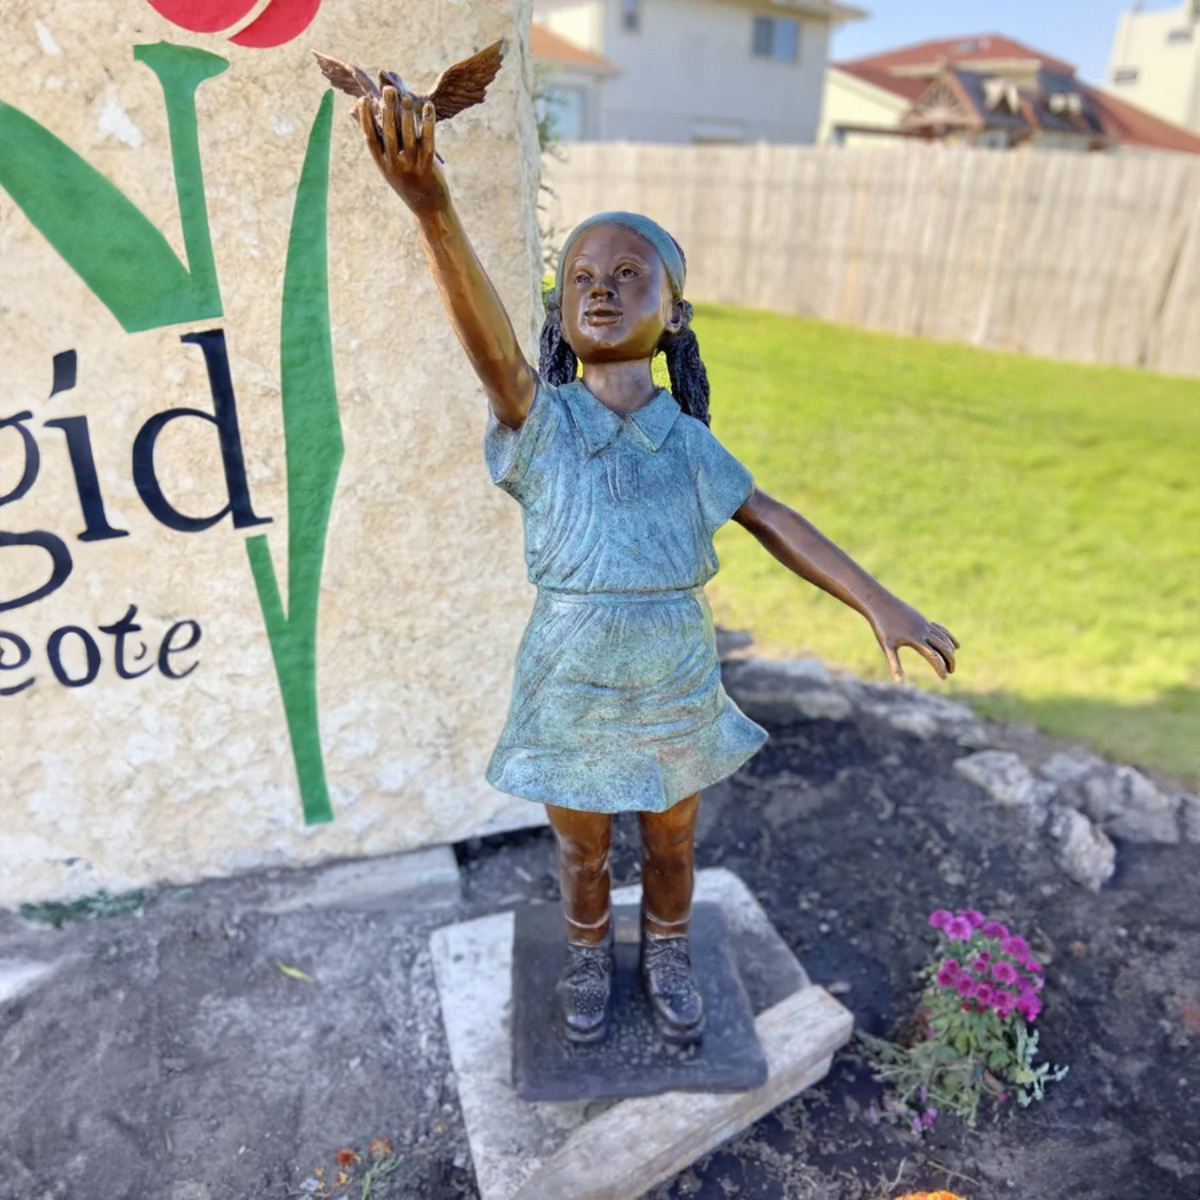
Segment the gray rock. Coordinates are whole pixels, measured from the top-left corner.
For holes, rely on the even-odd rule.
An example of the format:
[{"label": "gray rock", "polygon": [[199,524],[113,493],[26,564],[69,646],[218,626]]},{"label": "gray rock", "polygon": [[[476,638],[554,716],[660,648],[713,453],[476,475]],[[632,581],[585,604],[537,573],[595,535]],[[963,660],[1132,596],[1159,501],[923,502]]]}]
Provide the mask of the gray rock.
[{"label": "gray rock", "polygon": [[1200,843],[1200,796],[1190,795],[1183,795],[1178,798],[1183,834],[1187,841],[1193,843]]},{"label": "gray rock", "polygon": [[1045,820],[1048,802],[1054,791],[1053,785],[1038,780],[1024,763],[1015,753],[997,750],[983,750],[954,762],[954,769],[964,778],[983,790],[994,802],[1007,809],[1022,810],[1028,813],[1033,823],[1040,826]]},{"label": "gray rock", "polygon": [[1078,809],[1118,838],[1137,843],[1179,844],[1181,798],[1164,795],[1148,778],[1132,767],[1117,766],[1081,748],[1053,754],[1040,769],[1040,774],[1056,786],[1058,803]]},{"label": "gray rock", "polygon": [[1038,771],[1043,777],[1061,788],[1069,785],[1081,783],[1090,776],[1105,772],[1111,769],[1111,765],[1097,755],[1080,748],[1072,748],[1065,751],[1059,751],[1050,756]]},{"label": "gray rock", "polygon": [[908,707],[891,713],[887,719],[892,728],[927,741],[931,740],[939,734],[941,727],[935,716],[927,710],[920,707]]},{"label": "gray rock", "polygon": [[860,711],[888,723],[892,728],[926,740],[941,736],[959,739],[972,736],[980,726],[979,718],[965,705],[916,688],[891,684],[868,684],[845,677],[835,680],[836,685]]},{"label": "gray rock", "polygon": [[811,719],[825,719],[839,721],[849,718],[853,713],[852,704],[838,691],[830,688],[798,691],[790,699],[790,703],[804,715]]},{"label": "gray rock", "polygon": [[725,669],[725,685],[734,699],[745,705],[789,705],[811,719],[845,720],[852,714],[853,705],[836,687],[828,669],[820,660],[806,659],[775,661],[756,659],[743,659],[727,663]]},{"label": "gray rock", "polygon": [[964,729],[955,735],[955,739],[963,748],[976,749],[985,749],[994,746],[996,738],[995,733],[985,724],[981,722]]},{"label": "gray rock", "polygon": [[833,678],[828,668],[821,660],[809,658],[774,661],[756,660],[756,664],[774,676],[788,681],[824,687],[832,686]]},{"label": "gray rock", "polygon": [[1113,835],[1131,842],[1174,845],[1180,842],[1178,815],[1178,798],[1165,795],[1148,779],[1132,767],[1118,766],[1088,777],[1083,783],[1083,811],[1094,821],[1100,823]]},{"label": "gray rock", "polygon": [[1097,893],[1112,877],[1115,871],[1116,849],[1107,835],[1080,812],[1064,806],[1055,806],[1051,814],[1050,834],[1058,843],[1056,858],[1059,865],[1072,880]]}]

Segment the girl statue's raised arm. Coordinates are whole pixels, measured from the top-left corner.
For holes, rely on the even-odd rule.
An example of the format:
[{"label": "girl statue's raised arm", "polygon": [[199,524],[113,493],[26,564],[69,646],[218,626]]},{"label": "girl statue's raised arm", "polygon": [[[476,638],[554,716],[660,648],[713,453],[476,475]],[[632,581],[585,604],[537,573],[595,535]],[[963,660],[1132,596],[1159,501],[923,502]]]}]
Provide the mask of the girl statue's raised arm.
[{"label": "girl statue's raised arm", "polygon": [[417,218],[421,242],[453,326],[487,394],[491,408],[498,421],[513,430],[520,427],[529,413],[538,377],[522,353],[510,319],[463,229],[435,154],[436,113],[432,102],[424,102],[418,118],[411,95],[400,95],[394,87],[383,88],[383,120],[377,125],[370,103],[361,100],[355,109],[368,145],[381,173]]}]

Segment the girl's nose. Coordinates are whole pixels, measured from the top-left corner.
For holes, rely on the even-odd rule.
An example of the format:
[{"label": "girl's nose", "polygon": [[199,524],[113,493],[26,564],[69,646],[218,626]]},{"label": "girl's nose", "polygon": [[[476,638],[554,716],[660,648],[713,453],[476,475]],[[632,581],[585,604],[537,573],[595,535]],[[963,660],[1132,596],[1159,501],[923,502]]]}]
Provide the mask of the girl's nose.
[{"label": "girl's nose", "polygon": [[590,292],[593,297],[612,296],[616,293],[611,280],[607,275],[599,275],[594,279]]}]

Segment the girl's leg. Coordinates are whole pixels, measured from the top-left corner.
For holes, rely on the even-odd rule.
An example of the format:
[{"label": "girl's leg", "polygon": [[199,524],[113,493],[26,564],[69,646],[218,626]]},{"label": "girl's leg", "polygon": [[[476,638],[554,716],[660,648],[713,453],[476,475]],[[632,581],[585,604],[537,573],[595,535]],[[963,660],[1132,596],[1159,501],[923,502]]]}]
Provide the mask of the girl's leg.
[{"label": "girl's leg", "polygon": [[649,934],[665,937],[687,933],[692,899],[694,868],[694,831],[700,798],[698,793],[681,801],[664,813],[638,813],[643,843],[643,926]]},{"label": "girl's leg", "polygon": [[563,968],[555,989],[556,1006],[565,1036],[572,1042],[595,1042],[604,1036],[608,1023],[612,994],[613,958],[609,859],[612,817],[608,814],[586,813],[547,804],[547,812],[558,842],[559,868],[567,941]]},{"label": "girl's leg", "polygon": [[703,1001],[691,969],[688,937],[694,874],[693,835],[700,797],[697,793],[676,804],[665,813],[639,813],[644,848],[641,967],[644,985],[662,1035],[669,1041],[686,1044],[699,1040],[704,1024]]},{"label": "girl's leg", "polygon": [[546,804],[547,813],[558,842],[559,874],[568,939],[571,943],[596,945],[606,940],[611,924],[610,899],[610,854],[612,818],[610,814],[583,812]]}]

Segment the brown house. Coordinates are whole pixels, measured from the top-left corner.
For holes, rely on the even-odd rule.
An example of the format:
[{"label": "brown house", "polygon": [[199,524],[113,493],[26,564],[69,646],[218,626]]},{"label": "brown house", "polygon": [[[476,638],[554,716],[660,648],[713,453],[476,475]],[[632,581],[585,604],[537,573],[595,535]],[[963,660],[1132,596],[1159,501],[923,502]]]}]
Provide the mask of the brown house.
[{"label": "brown house", "polygon": [[986,35],[929,41],[889,52],[831,65],[827,82],[825,128],[827,140],[842,142],[870,137],[908,137],[961,141],[975,145],[1008,148],[1030,145],[1048,149],[1102,150],[1125,146],[1200,153],[1200,137],[1079,80],[1072,65],[1002,35]]}]

